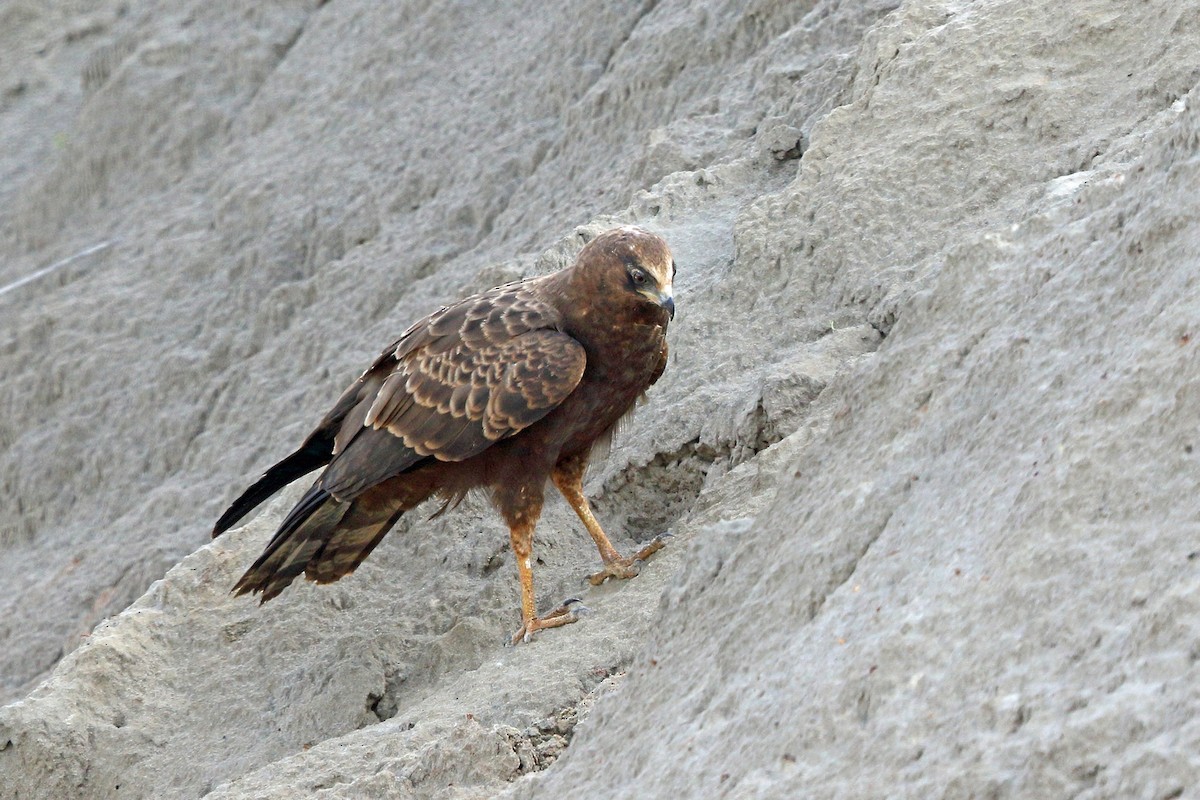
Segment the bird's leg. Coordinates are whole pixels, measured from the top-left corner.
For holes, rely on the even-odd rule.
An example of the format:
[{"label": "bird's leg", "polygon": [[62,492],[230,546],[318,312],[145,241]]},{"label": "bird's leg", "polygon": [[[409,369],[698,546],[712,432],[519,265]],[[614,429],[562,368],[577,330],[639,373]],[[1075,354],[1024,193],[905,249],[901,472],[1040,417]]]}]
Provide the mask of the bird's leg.
[{"label": "bird's leg", "polygon": [[511,645],[530,641],[537,630],[556,627],[575,622],[578,618],[576,611],[583,611],[583,607],[573,608],[574,604],[579,603],[578,598],[570,598],[542,617],[537,616],[531,561],[533,533],[541,510],[541,496],[537,497],[535,503],[531,493],[521,492],[522,503],[504,514],[509,525],[512,550],[517,563],[522,597],[521,608],[523,626],[511,637]]},{"label": "bird's leg", "polygon": [[556,464],[553,474],[554,483],[581,520],[597,547],[604,566],[601,571],[586,577],[592,585],[599,585],[609,578],[626,579],[637,576],[640,571],[640,564],[665,545],[665,536],[659,536],[649,542],[631,558],[622,557],[613,546],[596,519],[582,490],[582,477],[587,465],[586,458],[570,457]]}]

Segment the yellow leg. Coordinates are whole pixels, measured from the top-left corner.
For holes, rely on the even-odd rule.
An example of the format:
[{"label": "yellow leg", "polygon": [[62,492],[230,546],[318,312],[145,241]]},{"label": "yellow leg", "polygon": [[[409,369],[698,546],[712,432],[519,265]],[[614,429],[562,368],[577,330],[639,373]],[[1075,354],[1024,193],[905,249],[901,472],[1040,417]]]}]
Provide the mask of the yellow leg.
[{"label": "yellow leg", "polygon": [[665,546],[665,536],[656,537],[631,558],[623,558],[613,546],[596,519],[582,490],[582,477],[586,467],[586,459],[574,457],[558,462],[553,473],[553,479],[556,486],[576,513],[595,542],[605,569],[587,576],[592,585],[599,585],[609,578],[626,579],[637,576],[640,571],[640,563]]},{"label": "yellow leg", "polygon": [[583,610],[582,605],[577,609],[572,607],[580,601],[576,598],[570,598],[542,617],[537,616],[531,561],[533,533],[540,510],[540,501],[534,509],[529,508],[509,515],[510,540],[517,563],[521,592],[522,627],[512,636],[511,643],[529,642],[536,631],[560,626],[574,622],[578,619],[576,611]]}]

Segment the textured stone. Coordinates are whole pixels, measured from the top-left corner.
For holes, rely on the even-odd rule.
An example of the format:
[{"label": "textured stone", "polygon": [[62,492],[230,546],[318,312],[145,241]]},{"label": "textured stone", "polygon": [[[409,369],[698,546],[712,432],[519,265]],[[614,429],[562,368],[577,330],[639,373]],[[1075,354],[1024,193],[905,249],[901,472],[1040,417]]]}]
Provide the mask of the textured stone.
[{"label": "textured stone", "polygon": [[[1199,782],[1197,713],[1200,342],[1200,3],[917,2],[507,4],[483,11],[468,3],[147,3],[10,4],[0,14],[0,391],[6,412],[0,422],[0,587],[0,753],[0,798],[61,797],[968,797],[1175,797]],[[562,266],[593,233],[624,220],[652,226],[672,242],[679,267],[671,365],[587,485],[621,548],[670,528],[676,538],[630,583],[582,588],[595,551],[563,502],[549,504],[535,543],[539,599],[581,595],[592,614],[525,647],[499,646],[516,625],[517,589],[503,525],[477,499],[434,521],[411,514],[354,575],[331,586],[298,585],[262,608],[227,593],[299,492],[291,488],[242,528],[207,544],[212,519],[245,482],[292,446],[368,359],[419,314],[477,288]]]}]

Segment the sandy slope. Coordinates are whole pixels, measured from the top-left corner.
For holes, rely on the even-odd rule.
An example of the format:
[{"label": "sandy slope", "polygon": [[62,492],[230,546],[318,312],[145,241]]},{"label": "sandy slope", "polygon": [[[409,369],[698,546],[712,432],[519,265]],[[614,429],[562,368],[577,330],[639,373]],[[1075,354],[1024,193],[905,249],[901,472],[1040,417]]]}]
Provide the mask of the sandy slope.
[{"label": "sandy slope", "polygon": [[[467,3],[211,3],[11,3],[0,9],[0,457],[0,698],[0,797],[196,797],[1178,797],[1197,783],[1200,576],[1200,4],[1103,2],[511,3],[494,10]],[[297,586],[264,608],[226,594],[296,495],[293,488],[241,529],[208,544],[210,522],[243,483],[292,446],[368,359],[419,314],[469,291],[567,263],[587,236],[621,220],[648,225],[669,238],[680,266],[670,369],[588,482],[600,515],[624,547],[669,528],[677,538],[634,582],[580,590],[595,551],[563,502],[549,506],[535,543],[543,602],[582,593],[592,615],[521,648],[498,646],[516,624],[517,587],[502,525],[481,502],[429,522],[412,514],[354,576],[329,587]]]}]

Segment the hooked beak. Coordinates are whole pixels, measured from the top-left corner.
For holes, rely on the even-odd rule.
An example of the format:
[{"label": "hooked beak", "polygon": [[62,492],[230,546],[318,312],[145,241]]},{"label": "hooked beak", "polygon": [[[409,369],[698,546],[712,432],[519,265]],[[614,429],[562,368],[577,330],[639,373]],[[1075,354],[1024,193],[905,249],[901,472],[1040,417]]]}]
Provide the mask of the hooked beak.
[{"label": "hooked beak", "polygon": [[647,287],[639,290],[639,294],[647,300],[654,303],[667,311],[671,320],[673,320],[675,313],[675,305],[670,285],[665,288],[661,289],[657,287]]}]

